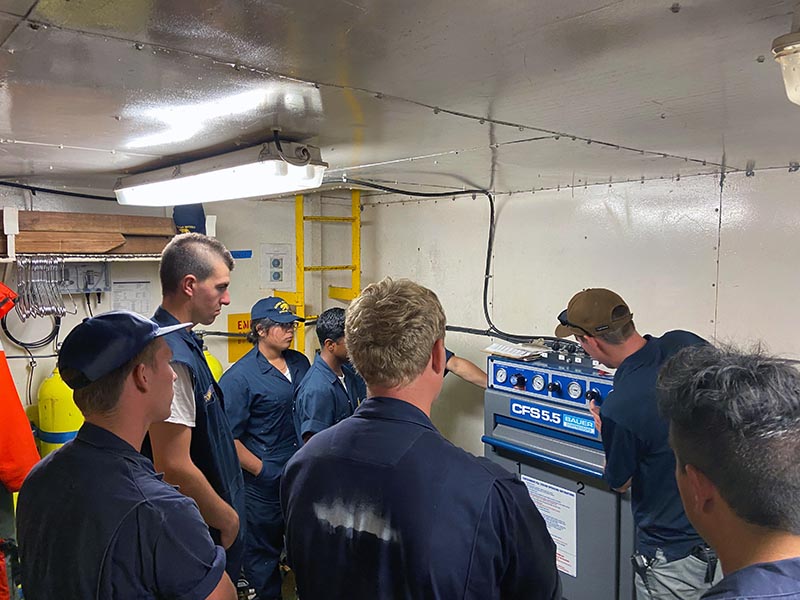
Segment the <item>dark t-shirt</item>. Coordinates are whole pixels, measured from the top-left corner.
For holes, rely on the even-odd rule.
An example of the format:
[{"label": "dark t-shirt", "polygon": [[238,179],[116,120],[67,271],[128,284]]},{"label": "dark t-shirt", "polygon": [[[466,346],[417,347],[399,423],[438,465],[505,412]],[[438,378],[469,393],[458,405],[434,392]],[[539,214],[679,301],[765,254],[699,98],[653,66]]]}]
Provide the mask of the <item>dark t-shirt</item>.
[{"label": "dark t-shirt", "polygon": [[24,593],[29,600],[75,599],[130,600],[145,598],[205,599],[218,584],[225,568],[225,552],[215,545],[194,501],[181,494],[154,472],[152,462],[112,432],[85,422],[75,439],[43,460],[31,471],[20,492],[17,520]]},{"label": "dark t-shirt", "polygon": [[778,561],[755,564],[741,569],[727,575],[715,586],[702,596],[702,600],[746,600],[767,599],[794,600],[800,598],[800,557]]},{"label": "dark t-shirt", "polygon": [[562,598],[555,563],[555,548],[543,519],[532,502],[524,485],[512,474],[484,458],[476,458],[445,440],[422,411],[407,402],[390,398],[369,398],[346,420],[313,436],[288,463],[281,484],[281,502],[286,520],[286,544],[289,562],[296,574],[299,596],[305,600],[443,599],[482,600],[553,600]]},{"label": "dark t-shirt", "polygon": [[664,362],[681,349],[687,346],[705,344],[705,340],[692,333],[678,330],[666,333],[661,337],[644,336],[647,342],[644,347],[624,360],[614,376],[614,389],[601,408],[603,443],[607,459],[605,477],[612,488],[619,488],[632,478],[631,492],[633,516],[638,529],[637,551],[652,558],[659,547],[669,561],[687,556],[692,548],[702,541],[686,517],[675,480],[675,459],[668,440],[668,423],[658,415],[656,391],[656,378]]}]

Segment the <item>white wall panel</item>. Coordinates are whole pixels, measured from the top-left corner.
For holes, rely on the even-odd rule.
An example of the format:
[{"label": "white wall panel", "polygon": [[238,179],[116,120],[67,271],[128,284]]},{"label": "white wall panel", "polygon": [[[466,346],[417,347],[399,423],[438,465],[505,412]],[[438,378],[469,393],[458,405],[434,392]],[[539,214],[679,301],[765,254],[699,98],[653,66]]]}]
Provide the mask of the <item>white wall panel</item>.
[{"label": "white wall panel", "polygon": [[[585,287],[608,287],[621,293],[633,310],[639,331],[657,335],[674,328],[690,329],[707,338],[741,343],[763,338],[773,350],[796,355],[800,349],[791,331],[791,318],[782,317],[800,290],[793,259],[799,251],[800,214],[792,198],[797,175],[778,172],[750,178],[736,175],[726,179],[721,204],[719,177],[709,176],[568,190],[498,197],[491,312],[496,326],[511,333],[552,335],[558,313],[574,293]],[[488,212],[485,198],[417,202],[393,196],[365,208],[364,244],[375,251],[365,257],[365,284],[386,275],[409,277],[435,290],[442,301],[450,324],[484,327],[481,293]],[[482,393],[449,375],[433,415],[435,423],[452,441],[476,453],[481,453]],[[481,363],[487,339],[463,334],[448,334],[448,345],[459,354]],[[721,231],[722,243],[717,280],[718,236]]]},{"label": "white wall panel", "polygon": [[799,175],[782,171],[760,172],[753,178],[741,176],[729,178],[726,183],[724,193],[718,313],[718,334],[721,340],[742,343],[763,341],[771,352],[800,358],[800,342],[796,333],[800,321],[795,312],[800,291],[797,260],[800,256],[800,209],[797,202]]}]

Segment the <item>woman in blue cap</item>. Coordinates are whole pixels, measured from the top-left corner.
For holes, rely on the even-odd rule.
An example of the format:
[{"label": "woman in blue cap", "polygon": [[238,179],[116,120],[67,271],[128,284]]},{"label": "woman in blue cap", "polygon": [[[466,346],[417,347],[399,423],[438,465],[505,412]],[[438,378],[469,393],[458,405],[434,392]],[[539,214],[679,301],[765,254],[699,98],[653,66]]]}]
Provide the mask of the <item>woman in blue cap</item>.
[{"label": "woman in blue cap", "polygon": [[268,297],[258,301],[251,309],[251,330],[247,338],[255,347],[233,365],[222,377],[219,384],[223,391],[226,414],[231,426],[237,451],[244,474],[246,493],[247,530],[245,544],[244,572],[261,600],[281,599],[281,582],[279,560],[283,545],[284,526],[279,499],[280,476],[285,464],[298,448],[292,413],[294,392],[310,366],[308,359],[301,353],[289,348],[292,343],[297,322],[305,320],[292,313],[287,303],[279,297]]}]

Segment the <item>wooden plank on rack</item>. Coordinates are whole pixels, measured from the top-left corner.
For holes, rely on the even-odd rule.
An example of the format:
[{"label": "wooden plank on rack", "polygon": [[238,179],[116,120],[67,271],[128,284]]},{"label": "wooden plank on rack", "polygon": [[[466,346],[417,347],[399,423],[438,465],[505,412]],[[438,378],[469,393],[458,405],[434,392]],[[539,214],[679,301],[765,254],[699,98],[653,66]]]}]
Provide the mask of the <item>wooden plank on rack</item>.
[{"label": "wooden plank on rack", "polygon": [[169,241],[172,239],[171,236],[136,236],[126,235],[124,244],[110,251],[111,254],[160,254]]},{"label": "wooden plank on rack", "polygon": [[119,233],[127,235],[158,236],[173,236],[177,232],[172,218],[128,215],[80,213],[46,212],[38,211],[19,211],[19,231],[50,231],[55,232],[74,231],[98,233]]},{"label": "wooden plank on rack", "polygon": [[[44,232],[37,232],[21,231],[16,237],[16,253],[70,253],[75,254],[106,253],[125,244],[125,237],[119,233],[101,233],[64,231]],[[5,246],[5,239],[2,245]]]}]

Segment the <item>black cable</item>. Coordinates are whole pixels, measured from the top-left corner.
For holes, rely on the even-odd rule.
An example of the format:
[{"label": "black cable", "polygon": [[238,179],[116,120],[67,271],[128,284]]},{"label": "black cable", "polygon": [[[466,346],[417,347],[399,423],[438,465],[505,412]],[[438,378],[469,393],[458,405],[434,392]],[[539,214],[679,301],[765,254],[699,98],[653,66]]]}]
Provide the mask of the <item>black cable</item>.
[{"label": "black cable", "polygon": [[220,331],[202,330],[193,330],[193,333],[202,339],[206,336],[212,336],[232,338],[246,338],[248,334],[246,333],[240,333]]},{"label": "black cable", "polygon": [[14,344],[26,350],[42,348],[46,346],[57,339],[61,324],[61,317],[57,316],[53,317],[54,321],[52,330],[47,336],[37,341],[31,342],[26,342],[19,340],[10,333],[7,324],[7,314],[0,319],[0,325],[7,338]]},{"label": "black cable", "polygon": [[296,150],[302,155],[296,159],[288,157],[284,153],[279,135],[280,131],[279,129],[273,129],[273,141],[276,147],[279,157],[285,162],[291,165],[300,167],[308,165],[311,159],[311,155],[306,146],[301,146]]},{"label": "black cable", "polygon": [[88,292],[86,293],[85,294],[85,298],[87,310],[90,318],[94,316],[92,311],[90,297],[90,293]]},{"label": "black cable", "polygon": [[5,181],[0,181],[0,186],[16,189],[28,190],[34,193],[41,192],[77,198],[98,200],[111,201],[116,201],[116,197],[111,197],[73,192],[52,189]]},{"label": "black cable", "polygon": [[344,182],[392,193],[405,195],[413,197],[438,198],[451,198],[455,196],[471,195],[474,197],[478,194],[485,195],[489,202],[490,208],[490,218],[487,245],[483,291],[483,305],[484,317],[489,327],[485,330],[454,326],[447,326],[447,330],[479,335],[492,336],[516,343],[527,343],[537,340],[558,340],[559,338],[548,336],[536,336],[513,334],[505,332],[496,327],[491,318],[489,311],[488,293],[489,281],[492,276],[492,258],[495,236],[495,204],[493,196],[488,190],[480,189],[469,189],[447,192],[416,192],[378,184],[367,181],[349,178],[345,176],[343,180]]},{"label": "black cable", "polygon": [[26,389],[26,393],[27,405],[29,406],[33,404],[32,391],[32,385],[34,374],[35,369],[38,364],[33,355],[28,348],[24,348],[29,356],[29,371],[27,379]]}]

